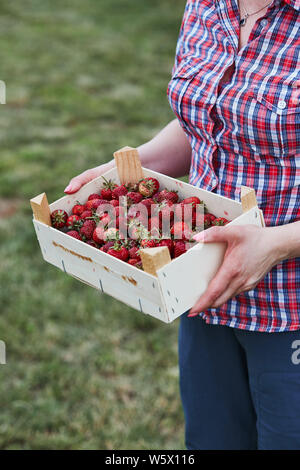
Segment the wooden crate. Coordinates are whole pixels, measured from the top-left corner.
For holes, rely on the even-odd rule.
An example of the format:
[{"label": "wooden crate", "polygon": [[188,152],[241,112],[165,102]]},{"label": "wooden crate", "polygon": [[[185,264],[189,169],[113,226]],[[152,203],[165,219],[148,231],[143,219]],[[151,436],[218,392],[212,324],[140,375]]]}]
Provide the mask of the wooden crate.
[{"label": "wooden crate", "polygon": [[[168,263],[157,265],[154,255],[154,273],[145,272],[119,260],[89,245],[51,227],[50,213],[56,209],[62,209],[70,213],[72,207],[77,201],[85,203],[89,195],[100,190],[103,180],[101,176],[83,186],[75,195],[67,195],[49,205],[45,193],[30,200],[34,214],[33,222],[43,257],[46,261],[86,284],[108,294],[143,313],[148,314],[167,323],[171,322],[191,307],[204,291],[221,264],[225,250],[225,243],[197,243],[184,254]],[[142,176],[153,176],[159,180],[161,187],[177,190],[181,199],[192,196],[198,196],[206,204],[208,211],[219,217],[224,217],[231,220],[230,224],[235,225],[253,224],[259,226],[265,226],[261,210],[257,207],[254,190],[242,186],[241,203],[141,167],[136,150],[127,147],[115,153],[117,167],[105,173],[105,178],[123,182],[134,182]],[[160,248],[163,257],[168,248]]]}]

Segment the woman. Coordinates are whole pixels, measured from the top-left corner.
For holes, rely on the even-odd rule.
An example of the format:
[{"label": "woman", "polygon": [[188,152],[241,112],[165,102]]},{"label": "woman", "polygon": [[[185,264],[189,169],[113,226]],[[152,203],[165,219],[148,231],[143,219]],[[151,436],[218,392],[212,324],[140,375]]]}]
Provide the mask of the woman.
[{"label": "woman", "polygon": [[[205,292],[188,314],[182,316],[179,331],[180,386],[186,422],[186,444],[188,449],[300,449],[300,206],[299,49],[299,0],[188,0],[178,40],[175,65],[168,89],[169,100],[177,118],[164,128],[155,138],[138,148],[144,166],[175,177],[190,173],[190,182],[196,186],[239,200],[240,185],[252,186],[256,191],[258,203],[264,214],[267,227],[214,227],[196,236],[203,242],[228,242],[223,264]],[[90,180],[113,166],[113,161],[73,178],[65,191],[72,194]]]}]

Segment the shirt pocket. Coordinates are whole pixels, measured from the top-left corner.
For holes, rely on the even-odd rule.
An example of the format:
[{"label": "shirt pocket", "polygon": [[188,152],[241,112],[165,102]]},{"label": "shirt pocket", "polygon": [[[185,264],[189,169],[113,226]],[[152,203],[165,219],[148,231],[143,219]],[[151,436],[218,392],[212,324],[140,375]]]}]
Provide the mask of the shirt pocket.
[{"label": "shirt pocket", "polygon": [[187,61],[182,61],[174,71],[171,79],[168,85],[168,96],[171,107],[183,126],[184,126],[189,133],[195,133],[199,138],[199,127],[204,126],[207,119],[207,107],[209,95],[207,91],[209,84],[204,85],[201,69],[201,63],[200,63],[190,59]]},{"label": "shirt pocket", "polygon": [[300,118],[299,89],[292,86],[280,85],[267,86],[264,91],[260,90],[259,86],[254,86],[249,89],[250,100],[250,104],[248,108],[247,131],[250,144],[253,151],[257,154],[262,156],[287,157],[292,157],[300,154]]}]

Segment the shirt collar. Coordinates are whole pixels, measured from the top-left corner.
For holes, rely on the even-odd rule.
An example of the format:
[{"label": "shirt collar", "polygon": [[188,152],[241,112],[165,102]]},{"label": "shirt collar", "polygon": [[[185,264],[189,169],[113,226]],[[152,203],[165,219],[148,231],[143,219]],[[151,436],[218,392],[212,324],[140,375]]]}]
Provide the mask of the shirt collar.
[{"label": "shirt collar", "polygon": [[284,0],[285,2],[286,3],[292,7],[296,10],[299,11],[300,9],[300,0]]}]

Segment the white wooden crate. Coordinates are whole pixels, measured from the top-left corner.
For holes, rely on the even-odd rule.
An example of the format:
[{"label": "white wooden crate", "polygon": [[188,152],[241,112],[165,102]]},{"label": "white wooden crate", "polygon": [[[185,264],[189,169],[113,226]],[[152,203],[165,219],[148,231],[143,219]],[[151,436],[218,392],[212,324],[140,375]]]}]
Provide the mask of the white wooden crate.
[{"label": "white wooden crate", "polygon": [[[225,244],[219,243],[198,243],[184,254],[157,270],[157,276],[147,273],[117,259],[81,241],[67,235],[38,220],[36,213],[33,221],[42,254],[45,260],[79,280],[99,290],[106,293],[140,311],[168,323],[172,321],[193,306],[195,302],[205,290],[209,282],[218,270],[224,256]],[[232,200],[144,168],[143,169],[144,176],[154,176],[159,180],[161,188],[176,189],[181,199],[191,196],[198,196],[206,205],[208,211],[218,217],[224,217],[231,220],[230,224],[240,225],[249,224],[260,226],[264,225],[262,213],[256,205],[247,207],[247,202],[243,203],[244,211],[241,203]],[[78,201],[84,204],[91,193],[98,192],[102,186],[103,178],[99,177],[85,185],[75,195],[67,195],[49,205],[51,212],[57,209],[62,209],[70,213],[72,207]],[[104,174],[105,178],[119,182],[118,169],[112,169]]]}]

